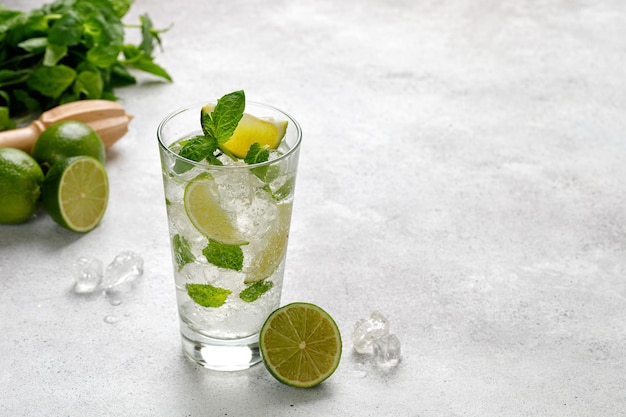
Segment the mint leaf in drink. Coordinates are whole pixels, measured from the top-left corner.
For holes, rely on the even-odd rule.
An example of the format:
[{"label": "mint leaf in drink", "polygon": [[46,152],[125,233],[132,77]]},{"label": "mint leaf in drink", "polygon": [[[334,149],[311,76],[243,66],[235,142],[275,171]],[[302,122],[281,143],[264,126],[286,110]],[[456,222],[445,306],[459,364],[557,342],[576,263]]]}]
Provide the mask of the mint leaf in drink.
[{"label": "mint leaf in drink", "polygon": [[187,293],[192,300],[198,304],[204,307],[216,308],[222,306],[226,301],[227,297],[231,294],[230,290],[213,286],[209,284],[186,284]]},{"label": "mint leaf in drink", "polygon": [[217,144],[214,138],[207,136],[198,135],[186,141],[178,154],[182,157],[198,162],[213,155],[217,148]]},{"label": "mint leaf in drink", "polygon": [[271,193],[273,198],[278,201],[281,201],[288,197],[292,194],[295,186],[295,177],[290,177],[285,181],[283,185],[276,190]]},{"label": "mint leaf in drink", "polygon": [[206,257],[207,261],[218,267],[239,271],[242,269],[243,263],[243,252],[240,246],[231,244],[226,244],[209,238],[209,244],[203,249],[202,253]]},{"label": "mint leaf in drink", "polygon": [[183,237],[178,234],[176,234],[173,239],[172,245],[174,253],[174,257],[178,266],[178,271],[181,271],[184,266],[189,263],[193,263],[195,261],[195,257],[192,253],[188,241]]},{"label": "mint leaf in drink", "polygon": [[272,281],[258,281],[244,289],[238,296],[245,302],[251,303],[257,299],[266,292],[271,289],[274,285]]},{"label": "mint leaf in drink", "polygon": [[265,162],[269,160],[269,152],[268,147],[262,146],[258,143],[253,143],[250,148],[243,161],[250,165]]}]

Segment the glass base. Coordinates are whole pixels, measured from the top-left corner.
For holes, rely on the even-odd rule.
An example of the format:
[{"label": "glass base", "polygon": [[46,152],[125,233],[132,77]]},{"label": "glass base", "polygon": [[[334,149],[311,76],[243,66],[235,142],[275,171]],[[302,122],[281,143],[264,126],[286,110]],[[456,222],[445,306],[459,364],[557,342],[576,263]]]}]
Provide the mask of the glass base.
[{"label": "glass base", "polygon": [[196,363],[206,368],[221,371],[234,371],[247,369],[262,361],[258,343],[258,334],[246,338],[229,340],[215,339],[192,332],[188,329],[181,329],[182,345],[184,353],[192,360]]}]

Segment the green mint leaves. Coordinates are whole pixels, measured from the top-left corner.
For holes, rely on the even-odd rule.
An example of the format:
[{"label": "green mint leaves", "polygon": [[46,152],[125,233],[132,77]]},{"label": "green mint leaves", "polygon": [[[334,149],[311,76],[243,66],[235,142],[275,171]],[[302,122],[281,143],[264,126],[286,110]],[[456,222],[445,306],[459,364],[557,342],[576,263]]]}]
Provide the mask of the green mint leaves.
[{"label": "green mint leaves", "polygon": [[[203,117],[202,123],[203,131],[207,136],[213,136],[219,145],[225,143],[233,134],[239,122],[243,116],[245,107],[245,94],[243,90],[239,90],[226,95],[219,99],[212,113],[207,115],[210,122],[205,122]],[[205,130],[206,126],[210,129]]]},{"label": "green mint leaves", "polygon": [[243,161],[250,165],[265,162],[269,160],[269,151],[266,147],[262,147],[259,143],[253,143]]},{"label": "green mint leaves", "polygon": [[218,267],[229,269],[236,271],[241,271],[243,264],[243,251],[239,245],[226,244],[209,238],[209,244],[204,248],[202,253],[206,257],[207,261]]},{"label": "green mint leaves", "polygon": [[[209,284],[198,284],[188,283],[185,287],[189,296],[194,302],[203,307],[210,308],[218,308],[225,304],[228,297],[233,291],[227,289],[213,286]],[[255,301],[274,286],[273,282],[269,281],[259,281],[249,286],[239,293],[239,298],[245,302],[250,303]]]},{"label": "green mint leaves", "polygon": [[[136,84],[137,80],[128,70],[135,69],[167,81],[172,81],[171,76],[154,61],[155,46],[161,47],[160,34],[165,31],[155,29],[149,17],[145,14],[139,18],[139,24],[132,26],[123,24],[121,20],[132,4],[134,0],[55,0],[50,3],[26,12],[9,10],[0,6],[0,56],[4,57],[0,63],[0,108],[8,110],[12,123],[5,122],[5,115],[0,125],[0,130],[36,117],[42,112],[60,104],[85,99],[116,99],[115,89],[122,86]],[[124,31],[129,28],[138,28],[141,33],[141,40],[137,45],[126,42]]]},{"label": "green mint leaves", "polygon": [[172,240],[172,245],[174,253],[174,257],[179,271],[187,264],[195,261],[195,257],[191,251],[188,241],[183,237],[176,233]]},{"label": "green mint leaves", "polygon": [[206,105],[202,108],[200,116],[200,122],[204,136],[200,135],[193,138],[185,143],[181,149],[179,155],[188,159],[198,162],[206,159],[210,164],[217,165],[223,165],[216,155],[217,151],[228,154],[225,150],[218,147],[227,141],[233,134],[239,122],[243,116],[245,105],[245,94],[243,90],[239,90],[228,94],[219,99],[214,107]]},{"label": "green mint leaves", "polygon": [[230,290],[213,286],[209,284],[194,284],[188,283],[186,286],[187,293],[192,300],[201,306],[205,307],[216,308],[221,307],[226,301],[227,297],[231,294]]},{"label": "green mint leaves", "polygon": [[260,281],[251,285],[242,291],[239,296],[244,302],[251,303],[257,299],[266,292],[270,290],[274,285],[272,281]]}]

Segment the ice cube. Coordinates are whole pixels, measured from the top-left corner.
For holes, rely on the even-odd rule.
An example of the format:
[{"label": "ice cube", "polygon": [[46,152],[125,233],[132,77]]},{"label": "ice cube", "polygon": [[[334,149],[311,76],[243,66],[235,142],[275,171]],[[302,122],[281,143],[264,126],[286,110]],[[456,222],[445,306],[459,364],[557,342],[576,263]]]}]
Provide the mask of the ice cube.
[{"label": "ice cube", "polygon": [[126,292],[133,288],[137,280],[143,273],[143,266],[144,262],[142,258],[132,251],[123,251],[117,255],[111,263],[106,267],[101,285],[107,295],[122,293]]},{"label": "ice cube", "polygon": [[356,322],[352,337],[353,347],[356,352],[363,354],[373,354],[373,343],[374,339],[387,335],[389,331],[389,325],[387,320],[380,312],[374,311],[368,319],[361,319]]},{"label": "ice cube", "polygon": [[398,337],[394,334],[388,334],[374,339],[372,343],[373,347],[373,360],[375,365],[379,368],[386,370],[394,367],[399,364],[401,353],[401,346]]},{"label": "ice cube", "polygon": [[72,265],[73,274],[75,279],[74,292],[81,294],[86,294],[94,292],[97,289],[101,282],[103,277],[103,267],[102,262],[98,259],[90,257],[80,257],[74,261]]}]

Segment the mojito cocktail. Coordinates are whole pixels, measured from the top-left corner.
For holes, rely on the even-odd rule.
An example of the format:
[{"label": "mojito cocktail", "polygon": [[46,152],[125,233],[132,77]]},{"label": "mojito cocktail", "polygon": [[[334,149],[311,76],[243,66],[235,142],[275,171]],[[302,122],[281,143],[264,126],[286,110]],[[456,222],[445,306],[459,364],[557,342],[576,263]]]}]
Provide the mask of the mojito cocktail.
[{"label": "mojito cocktail", "polygon": [[159,127],[158,134],[180,323],[184,351],[191,358],[205,367],[228,370],[244,369],[260,361],[258,349],[258,332],[267,317],[280,303],[301,135],[300,127],[294,119],[275,108],[255,103],[245,103],[245,114],[233,123],[233,114],[241,113],[242,97],[230,94],[215,103],[201,103],[176,111],[165,118]]}]

